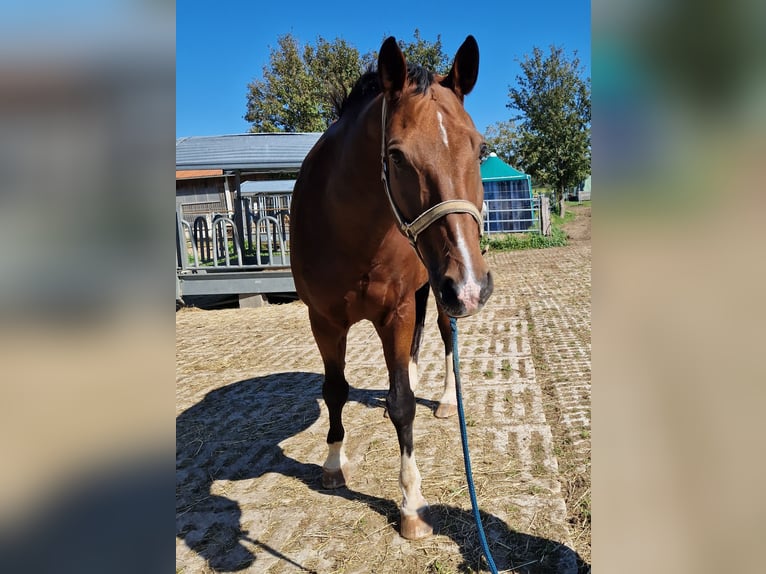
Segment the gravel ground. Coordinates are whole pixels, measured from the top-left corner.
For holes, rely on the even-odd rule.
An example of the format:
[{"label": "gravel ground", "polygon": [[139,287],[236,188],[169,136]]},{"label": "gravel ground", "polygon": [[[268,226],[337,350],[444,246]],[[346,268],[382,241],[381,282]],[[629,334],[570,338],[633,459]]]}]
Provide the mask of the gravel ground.
[{"label": "gravel ground", "polygon": [[[184,309],[177,312],[177,572],[379,572],[486,572],[470,510],[456,418],[441,420],[432,415],[443,380],[444,361],[432,300],[420,356],[420,382],[415,427],[415,450],[423,480],[423,491],[438,521],[433,538],[412,543],[398,536],[398,447],[392,423],[382,415],[387,379],[381,346],[370,323],[355,324],[349,335],[346,375],[353,389],[344,412],[348,455],[354,471],[346,489],[323,490],[318,480],[326,452],[327,411],[321,399],[322,364],[311,335],[305,306],[300,302],[256,308],[207,311]],[[487,254],[495,275],[495,293],[479,316],[459,321],[461,368],[473,468],[479,502],[495,562],[501,571],[537,573],[588,572],[590,556],[590,208],[581,208],[567,230],[573,240],[564,248]]]}]

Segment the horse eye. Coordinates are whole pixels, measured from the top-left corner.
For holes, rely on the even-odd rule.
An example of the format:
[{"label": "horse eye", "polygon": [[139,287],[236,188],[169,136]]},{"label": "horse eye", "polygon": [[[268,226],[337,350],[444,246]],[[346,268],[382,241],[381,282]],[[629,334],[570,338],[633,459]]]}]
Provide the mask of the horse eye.
[{"label": "horse eye", "polygon": [[404,155],[400,150],[396,149],[390,149],[389,152],[389,156],[391,160],[394,164],[399,165],[404,161]]},{"label": "horse eye", "polygon": [[487,144],[486,143],[482,143],[480,147],[480,153],[479,157],[480,161],[482,161],[488,157],[488,153],[489,153]]}]

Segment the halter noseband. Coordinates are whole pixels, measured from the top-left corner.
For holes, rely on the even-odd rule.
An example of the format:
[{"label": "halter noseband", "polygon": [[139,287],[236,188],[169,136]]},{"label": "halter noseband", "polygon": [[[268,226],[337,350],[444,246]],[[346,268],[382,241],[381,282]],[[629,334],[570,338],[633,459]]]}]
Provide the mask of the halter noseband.
[{"label": "halter noseband", "polygon": [[480,233],[483,233],[483,218],[481,213],[474,204],[466,200],[456,199],[443,201],[423,212],[410,223],[406,222],[396,205],[391,194],[387,162],[386,145],[386,119],[387,101],[385,95],[382,95],[382,112],[381,159],[382,169],[381,176],[386,196],[399,229],[417,251],[416,241],[419,235],[428,227],[437,220],[451,213],[468,213],[475,219],[479,227]]}]

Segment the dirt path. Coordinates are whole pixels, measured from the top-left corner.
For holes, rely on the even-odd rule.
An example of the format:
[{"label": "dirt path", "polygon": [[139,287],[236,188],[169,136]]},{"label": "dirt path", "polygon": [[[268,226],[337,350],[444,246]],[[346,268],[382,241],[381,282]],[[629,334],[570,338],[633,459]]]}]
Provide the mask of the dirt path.
[{"label": "dirt path", "polygon": [[[423,479],[423,491],[438,521],[437,533],[426,541],[410,542],[398,536],[398,448],[392,424],[382,415],[387,379],[380,344],[370,324],[354,325],[349,336],[347,377],[353,388],[344,412],[349,456],[355,471],[348,488],[328,492],[319,485],[319,468],[326,454],[327,412],[321,400],[321,362],[310,332],[304,304],[298,303],[253,309],[209,311],[181,310],[177,315],[177,572],[192,573],[222,571],[258,572],[441,573],[478,571],[482,563],[466,490],[457,419],[439,420],[431,414],[442,383],[444,364],[432,301],[421,353],[421,376],[415,427],[416,454]],[[586,571],[590,556],[590,242],[582,239],[565,248],[489,254],[496,281],[496,292],[481,315],[460,321],[460,348],[466,412],[477,493],[496,564],[504,572],[571,573]]]},{"label": "dirt path", "polygon": [[564,229],[571,243],[591,240],[591,208],[590,204],[571,204],[567,206],[567,210],[572,212],[576,215],[575,219],[564,225]]}]

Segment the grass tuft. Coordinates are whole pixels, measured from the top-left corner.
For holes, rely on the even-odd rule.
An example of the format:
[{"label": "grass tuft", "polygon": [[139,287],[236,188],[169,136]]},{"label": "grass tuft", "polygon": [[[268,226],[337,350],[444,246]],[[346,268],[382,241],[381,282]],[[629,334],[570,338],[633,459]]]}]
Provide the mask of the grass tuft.
[{"label": "grass tuft", "polygon": [[499,251],[504,251],[530,249],[538,249],[552,247],[561,247],[567,245],[567,235],[559,226],[551,225],[551,236],[546,236],[536,233],[526,233],[508,234],[486,235],[481,238],[481,248]]}]

